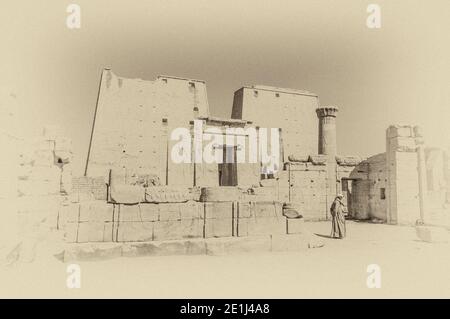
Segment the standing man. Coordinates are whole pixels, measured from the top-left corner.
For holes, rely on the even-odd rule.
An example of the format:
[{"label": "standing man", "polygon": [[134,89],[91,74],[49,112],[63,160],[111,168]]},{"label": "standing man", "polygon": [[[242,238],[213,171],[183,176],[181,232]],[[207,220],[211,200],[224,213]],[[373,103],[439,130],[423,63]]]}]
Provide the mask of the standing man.
[{"label": "standing man", "polygon": [[345,205],[342,200],[345,197],[341,194],[338,194],[331,206],[330,211],[332,218],[332,226],[331,237],[336,238],[342,239],[346,236],[345,213]]}]

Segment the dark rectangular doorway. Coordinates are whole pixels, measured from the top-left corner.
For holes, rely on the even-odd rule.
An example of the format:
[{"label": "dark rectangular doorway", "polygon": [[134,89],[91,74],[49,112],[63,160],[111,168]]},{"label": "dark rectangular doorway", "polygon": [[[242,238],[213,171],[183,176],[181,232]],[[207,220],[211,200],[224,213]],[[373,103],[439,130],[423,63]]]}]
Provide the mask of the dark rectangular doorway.
[{"label": "dark rectangular doorway", "polygon": [[237,146],[228,146],[224,145],[223,150],[223,163],[219,164],[218,170],[219,172],[219,186],[238,186],[237,171]]}]

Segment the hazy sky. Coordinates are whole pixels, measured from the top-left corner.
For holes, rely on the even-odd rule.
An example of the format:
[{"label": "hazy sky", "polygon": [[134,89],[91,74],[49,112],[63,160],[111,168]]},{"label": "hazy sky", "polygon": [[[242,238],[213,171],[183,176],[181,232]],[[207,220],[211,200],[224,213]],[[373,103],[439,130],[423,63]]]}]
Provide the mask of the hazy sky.
[{"label": "hazy sky", "polygon": [[[319,94],[321,105],[339,105],[338,132],[339,153],[367,156],[384,151],[386,127],[397,122],[423,125],[429,144],[443,144],[449,142],[450,100],[450,0],[414,0],[368,1],[361,0],[231,1],[132,0],[124,1],[100,0],[44,0],[23,1],[2,0],[0,6],[0,38],[2,42],[0,53],[0,81],[2,105],[13,98],[20,121],[20,130],[25,134],[37,134],[44,124],[59,123],[74,141],[74,148],[77,155],[76,169],[81,172],[86,156],[101,69],[109,66],[119,76],[152,80],[160,73],[206,80],[210,107],[213,115],[230,117],[233,92],[243,85],[260,84],[291,88],[306,89]],[[81,29],[71,30],[66,27],[66,8],[71,2],[81,6]],[[366,28],[367,5],[375,2],[381,6],[382,29]]]}]

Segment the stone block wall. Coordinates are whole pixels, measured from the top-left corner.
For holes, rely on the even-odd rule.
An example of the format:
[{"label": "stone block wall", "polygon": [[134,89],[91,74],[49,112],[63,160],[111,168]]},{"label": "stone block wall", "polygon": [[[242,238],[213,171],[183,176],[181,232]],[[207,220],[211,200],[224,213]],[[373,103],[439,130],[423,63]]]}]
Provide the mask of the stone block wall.
[{"label": "stone block wall", "polygon": [[328,217],[328,209],[334,199],[335,198],[328,198],[327,191],[327,170],[325,164],[318,165],[311,162],[290,162],[286,164],[287,171],[289,172],[289,201],[299,212],[306,220],[326,220]]},{"label": "stone block wall", "polygon": [[[278,235],[287,234],[287,220],[282,214],[282,204],[278,202],[255,202],[239,201],[207,202],[189,201],[181,203],[144,203],[131,205],[125,204],[114,204],[96,200],[97,201],[74,202],[67,201],[63,203],[59,216],[59,227],[64,230],[66,241],[74,243],[93,242],[125,242],[158,241],[198,238],[241,237],[267,235]],[[300,227],[292,221],[290,233],[300,233]]]},{"label": "stone block wall", "polygon": [[234,231],[233,227],[235,212],[235,206],[234,202],[228,201],[223,202],[204,202],[204,238],[221,237],[230,237],[234,235]]},{"label": "stone block wall", "polygon": [[72,172],[70,164],[72,160],[71,144],[70,140],[59,137],[61,136],[56,129],[47,127],[44,131],[44,135],[26,143],[20,153],[19,158],[19,167],[17,187],[19,218],[23,220],[27,219],[32,220],[46,220],[49,227],[56,228],[59,204],[63,197],[72,191]]},{"label": "stone block wall", "polygon": [[338,161],[338,179],[350,179],[352,191],[349,210],[352,216],[359,219],[374,219],[394,224],[404,224],[413,225],[421,218],[420,209],[420,184],[422,179],[423,184],[424,214],[425,222],[435,225],[450,225],[450,211],[446,194],[450,184],[448,158],[444,150],[437,148],[428,148],[423,145],[423,177],[419,180],[419,161],[418,146],[423,144],[423,139],[419,128],[411,126],[392,126],[387,129],[386,140],[387,152],[376,155],[364,160],[360,164],[349,170],[350,167],[342,167]]},{"label": "stone block wall", "polygon": [[336,174],[336,193],[340,193],[345,196],[343,201],[346,205],[347,212],[350,217],[359,218],[364,215],[361,209],[361,204],[357,201],[361,198],[358,193],[357,184],[360,179],[365,179],[367,175],[367,167],[361,164],[361,158],[355,157],[349,157],[337,156]]},{"label": "stone block wall", "polygon": [[387,222],[393,224],[414,224],[420,217],[419,192],[418,160],[416,140],[417,137],[412,126],[390,126],[387,130],[386,137],[387,141],[386,145],[387,149],[387,187],[388,191],[387,198]]},{"label": "stone block wall", "polygon": [[367,220],[371,218],[371,212],[370,207],[369,200],[371,185],[371,181],[367,179],[363,180],[357,180],[353,181],[353,191],[351,197],[351,201],[352,205],[351,210],[351,216],[356,219],[361,220]]},{"label": "stone block wall", "polygon": [[107,189],[104,177],[93,177],[81,176],[79,177],[72,177],[72,196],[87,196],[97,200],[107,200]]},{"label": "stone block wall", "polygon": [[264,235],[279,235],[287,233],[287,219],[282,214],[282,204],[278,202],[237,202],[235,222],[236,226],[236,236],[242,237]]},{"label": "stone block wall", "polygon": [[374,218],[385,221],[387,220],[387,194],[388,190],[387,185],[386,158],[386,154],[384,153],[382,154],[376,155],[368,159],[367,161],[369,165],[369,196],[365,195],[368,197],[369,205],[369,218],[373,219]]},{"label": "stone block wall", "polygon": [[357,219],[378,219],[384,221],[387,219],[386,213],[387,191],[386,158],[386,154],[382,153],[361,161],[358,165],[355,166],[348,176],[344,178],[348,178],[351,183],[351,196],[349,211],[351,216]]}]

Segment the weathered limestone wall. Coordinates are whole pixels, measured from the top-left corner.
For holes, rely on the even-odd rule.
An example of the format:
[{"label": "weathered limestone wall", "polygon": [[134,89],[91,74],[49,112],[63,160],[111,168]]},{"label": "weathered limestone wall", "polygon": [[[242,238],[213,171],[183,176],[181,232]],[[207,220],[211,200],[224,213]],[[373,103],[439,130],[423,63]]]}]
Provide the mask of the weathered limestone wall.
[{"label": "weathered limestone wall", "polygon": [[[355,185],[357,184],[360,179],[365,179],[367,172],[365,168],[361,166],[358,170],[354,169],[361,163],[362,159],[354,156],[336,156],[336,184],[337,182],[336,192],[341,193],[344,197],[344,202],[347,206],[347,213],[354,218],[360,218],[362,211],[359,206],[361,197],[359,190]],[[334,200],[334,196],[330,196],[330,201]],[[331,201],[327,204],[331,205]]]},{"label": "weathered limestone wall", "polygon": [[278,172],[276,178],[270,179],[262,179],[259,183],[260,187],[252,187],[252,194],[247,197],[254,198],[249,201],[265,201],[269,200],[282,202],[287,203],[289,202],[290,186],[289,170],[283,170]]},{"label": "weathered limestone wall", "polygon": [[[102,201],[89,201],[69,204],[64,207],[60,214],[60,225],[65,231],[65,238],[67,242],[129,242],[175,240],[180,239],[201,238],[239,237],[287,234],[288,221],[282,214],[282,204],[278,202],[218,201],[212,202],[202,202],[190,200],[186,202],[156,203],[144,203],[132,205],[122,204],[113,204]],[[299,226],[293,225],[301,221],[291,221],[291,233],[297,233],[301,231]]]},{"label": "weathered limestone wall", "polygon": [[86,200],[107,200],[107,189],[104,177],[94,177],[82,176],[72,177],[72,190],[71,197],[86,198]]},{"label": "weathered limestone wall", "polygon": [[416,150],[416,135],[412,126],[390,126],[387,130],[386,138],[387,138],[387,219],[388,223],[395,224],[415,224],[420,217],[418,174],[418,158]]},{"label": "weathered limestone wall", "polygon": [[282,128],[283,152],[287,155],[302,152],[306,154],[318,154],[318,119],[316,113],[318,106],[318,99],[317,95],[306,91],[283,89],[264,86],[255,86],[251,87],[244,87],[235,92],[233,105],[232,116],[233,119],[242,119],[251,121],[253,126],[265,128]]},{"label": "weathered limestone wall", "polygon": [[58,128],[53,127],[47,127],[44,131],[44,135],[27,144],[22,150],[19,159],[20,171],[18,177],[18,185],[17,189],[20,206],[19,207],[19,214],[25,216],[24,218],[32,219],[39,215],[41,219],[46,219],[51,227],[56,227],[58,207],[61,200],[61,196],[66,195],[72,192],[72,174],[71,163],[73,155],[71,150],[72,148],[70,139],[62,138]]},{"label": "weathered limestone wall", "polygon": [[386,154],[382,153],[371,157],[363,161],[354,168],[349,177],[352,182],[352,189],[350,215],[357,219],[366,219],[386,221],[387,218],[386,213],[387,180],[386,171]]},{"label": "weathered limestone wall", "polygon": [[306,162],[301,162],[299,161],[286,163],[286,168],[289,173],[289,203],[307,220],[326,220],[329,216],[329,206],[334,198],[330,199],[328,198],[327,189],[327,178],[328,178],[326,161],[321,160],[317,161],[310,157],[310,159]]},{"label": "weathered limestone wall", "polygon": [[[292,155],[289,158],[289,162],[285,163],[285,168],[289,178],[287,185],[288,197],[281,197],[286,202],[291,203],[304,216],[305,220],[325,220],[330,219],[329,209],[338,191],[343,194],[347,203],[349,212],[354,217],[364,219],[368,216],[368,192],[361,189],[362,184],[360,181],[368,179],[368,167],[361,164],[361,158],[352,156],[346,157],[339,156],[334,159],[334,165],[330,163],[329,156],[325,155],[298,156]],[[279,189],[281,194],[282,187],[287,184],[280,183],[284,180],[280,178]],[[330,165],[335,172],[330,175]],[[333,191],[330,191],[330,185],[333,185]],[[331,175],[332,181],[329,180]]]},{"label": "weathered limestone wall", "polygon": [[282,214],[282,203],[276,202],[270,202],[237,202],[235,222],[236,224],[236,235],[240,237],[266,235],[270,234],[273,235],[287,234],[287,219]]},{"label": "weathered limestone wall", "polygon": [[166,203],[154,204],[150,203],[130,205],[108,203],[104,201],[88,201],[79,203],[72,203],[66,207],[61,216],[67,242],[122,242],[164,240],[170,240],[186,238],[196,238],[203,237],[203,225],[202,204],[197,202],[175,203]]},{"label": "weathered limestone wall", "polygon": [[[173,128],[182,127],[189,128],[189,122],[196,117],[209,115],[205,83],[202,81],[160,76],[154,81],[145,81],[138,79],[128,79],[116,76],[111,70],[105,69],[102,73],[89,154],[86,172],[88,176],[107,176],[109,169],[122,170],[124,175],[130,176],[142,174],[156,174],[164,184],[167,178],[167,165],[171,176],[183,175],[183,165],[172,164],[167,158],[169,135]],[[173,178],[169,183],[176,183],[182,179]]]},{"label": "weathered limestone wall", "polygon": [[386,154],[384,153],[372,157],[367,160],[369,164],[369,179],[370,183],[369,202],[370,212],[369,217],[379,219],[385,221],[387,220],[387,186],[386,163]]},{"label": "weathered limestone wall", "polygon": [[[350,215],[358,219],[367,219],[385,221],[394,224],[414,224],[421,218],[420,209],[420,195],[418,165],[418,141],[423,139],[418,128],[410,126],[391,126],[387,131],[387,152],[373,156],[363,161],[351,170],[349,175],[345,176],[349,169],[338,165],[338,179],[348,179],[352,181],[349,211]],[[443,149],[435,148],[424,148],[425,161],[424,180],[424,220],[425,224],[442,225],[450,225],[450,209],[447,198],[450,182],[448,167],[448,157]]]}]

